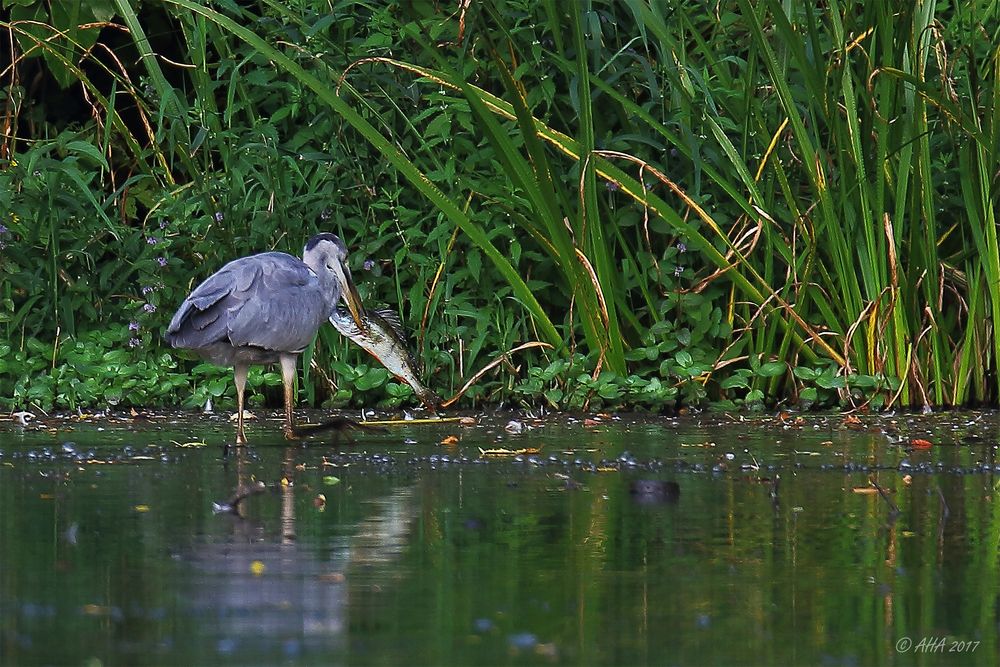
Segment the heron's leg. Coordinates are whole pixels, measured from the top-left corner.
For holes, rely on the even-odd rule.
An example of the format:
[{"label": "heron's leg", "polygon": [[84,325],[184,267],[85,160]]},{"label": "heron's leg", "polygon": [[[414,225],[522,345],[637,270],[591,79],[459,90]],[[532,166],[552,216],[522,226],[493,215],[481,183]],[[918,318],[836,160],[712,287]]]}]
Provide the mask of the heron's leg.
[{"label": "heron's leg", "polygon": [[285,416],[284,433],[286,439],[296,439],[293,424],[293,412],[292,414],[294,382],[297,368],[297,359],[296,355],[288,354],[281,354],[280,361],[284,391]]},{"label": "heron's leg", "polygon": [[247,442],[244,431],[244,421],[243,417],[244,409],[244,393],[249,367],[247,364],[237,363],[234,368],[234,375],[237,394],[237,427],[236,442],[237,446],[245,446]]}]

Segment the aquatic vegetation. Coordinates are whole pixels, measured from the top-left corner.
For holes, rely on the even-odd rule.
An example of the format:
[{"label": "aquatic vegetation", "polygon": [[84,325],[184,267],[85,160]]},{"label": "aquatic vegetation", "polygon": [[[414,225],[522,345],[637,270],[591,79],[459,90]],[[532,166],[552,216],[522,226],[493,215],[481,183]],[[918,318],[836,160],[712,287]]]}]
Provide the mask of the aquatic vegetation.
[{"label": "aquatic vegetation", "polygon": [[[0,141],[0,331],[9,350],[0,357],[0,400],[6,405],[202,401],[218,386],[187,360],[162,361],[165,319],[194,283],[231,258],[273,248],[295,253],[314,231],[334,231],[347,242],[365,303],[389,304],[415,339],[427,386],[447,398],[493,361],[503,359],[463,394],[458,405],[505,401],[564,408],[635,407],[658,411],[684,405],[919,406],[996,402],[1000,338],[1000,263],[994,212],[998,109],[996,7],[918,2],[901,9],[855,1],[812,7],[732,0],[711,9],[695,2],[475,3],[458,12],[408,4],[240,3],[173,0],[137,8],[123,1],[92,3],[74,19],[40,2],[20,2],[0,16],[18,54],[7,89],[10,131]],[[301,397],[310,405],[417,405],[416,397],[328,326],[305,355]],[[69,395],[51,375],[75,377],[58,350],[85,341],[171,377],[166,386],[127,390],[105,382]],[[276,398],[263,373],[256,401]],[[126,339],[106,344],[111,328],[128,332]],[[504,355],[532,340],[542,345]]]}]

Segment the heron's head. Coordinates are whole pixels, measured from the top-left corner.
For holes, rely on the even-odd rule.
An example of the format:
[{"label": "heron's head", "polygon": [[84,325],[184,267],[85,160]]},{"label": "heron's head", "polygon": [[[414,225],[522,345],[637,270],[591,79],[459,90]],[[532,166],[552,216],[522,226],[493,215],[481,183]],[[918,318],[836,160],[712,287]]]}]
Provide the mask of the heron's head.
[{"label": "heron's head", "polygon": [[348,267],[348,249],[340,238],[330,233],[322,233],[310,238],[303,251],[303,261],[319,275],[325,275],[331,279],[334,287],[334,302],[342,298],[359,329],[363,331],[367,330],[364,308]]}]

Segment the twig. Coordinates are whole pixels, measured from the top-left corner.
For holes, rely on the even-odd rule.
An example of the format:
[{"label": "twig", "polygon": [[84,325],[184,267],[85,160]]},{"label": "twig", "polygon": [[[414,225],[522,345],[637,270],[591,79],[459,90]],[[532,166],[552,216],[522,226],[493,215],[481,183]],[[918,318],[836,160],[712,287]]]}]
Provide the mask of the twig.
[{"label": "twig", "polygon": [[551,348],[553,345],[540,341],[532,341],[516,347],[501,355],[475,374],[456,394],[447,400],[441,403],[439,407],[446,408],[455,402],[474,384],[484,375],[498,365],[507,360],[510,354],[526,349],[536,347]]},{"label": "twig", "polygon": [[308,436],[323,432],[332,431],[340,433],[350,430],[365,430],[373,432],[387,432],[387,429],[380,426],[365,422],[360,422],[344,417],[336,417],[320,424],[299,426],[294,429],[294,434],[298,436]]},{"label": "twig", "polygon": [[236,513],[240,502],[251,496],[264,492],[267,487],[263,481],[257,481],[255,484],[242,490],[238,490],[236,494],[227,502],[230,511]]},{"label": "twig", "polygon": [[940,487],[937,487],[937,491],[940,501],[942,508],[943,514],[943,518],[947,519],[950,515],[950,510],[942,491],[941,491]]},{"label": "twig", "polygon": [[436,418],[400,419],[393,420],[371,421],[359,422],[363,424],[379,426],[398,425],[427,424],[431,424],[455,422],[461,421],[465,417],[438,417]]},{"label": "twig", "polygon": [[892,514],[897,515],[901,512],[898,507],[891,499],[886,492],[877,482],[872,479],[869,479],[869,483],[875,488],[883,499],[887,502],[890,507]]}]

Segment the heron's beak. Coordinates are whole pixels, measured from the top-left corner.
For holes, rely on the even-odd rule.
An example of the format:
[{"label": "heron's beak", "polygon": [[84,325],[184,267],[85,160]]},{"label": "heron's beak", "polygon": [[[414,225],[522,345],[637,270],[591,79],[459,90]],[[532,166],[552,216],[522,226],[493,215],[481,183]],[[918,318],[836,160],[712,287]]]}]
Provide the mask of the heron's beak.
[{"label": "heron's beak", "polygon": [[337,263],[338,274],[338,278],[341,285],[341,296],[353,319],[360,331],[367,331],[368,327],[366,319],[366,313],[359,294],[352,278],[349,268],[345,265]]}]

